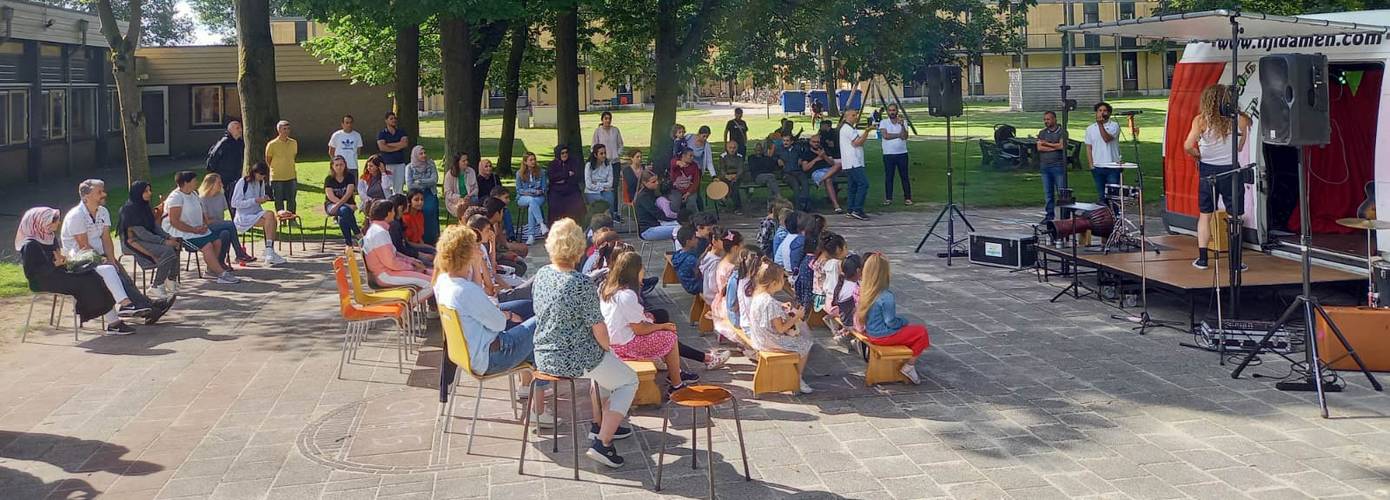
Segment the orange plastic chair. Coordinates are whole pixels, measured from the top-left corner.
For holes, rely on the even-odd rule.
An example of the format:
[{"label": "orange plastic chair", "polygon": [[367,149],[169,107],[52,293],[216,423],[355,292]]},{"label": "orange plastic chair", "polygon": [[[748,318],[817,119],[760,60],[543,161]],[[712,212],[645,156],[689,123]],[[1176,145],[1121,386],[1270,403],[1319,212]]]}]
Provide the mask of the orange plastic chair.
[{"label": "orange plastic chair", "polygon": [[[424,323],[420,320],[424,317],[423,304],[418,304],[414,299],[417,292],[415,288],[404,286],[370,290],[365,286],[357,256],[358,250],[351,247],[345,248],[346,264],[348,269],[353,300],[360,304],[371,305],[399,304],[405,306],[407,316],[405,320],[408,332],[424,331]],[[413,337],[407,337],[406,342],[411,351],[415,350]]]},{"label": "orange plastic chair", "polygon": [[389,321],[396,323],[398,334],[398,370],[404,371],[405,331],[405,319],[408,308],[400,304],[366,305],[354,304],[350,296],[350,287],[344,267],[346,258],[340,256],[334,260],[334,270],[340,302],[340,311],[347,324],[337,378],[341,379],[343,365],[356,354],[356,350],[370,329],[372,322]]},{"label": "orange plastic chair", "polygon": [[443,428],[444,433],[449,433],[454,414],[454,406],[457,399],[457,388],[462,375],[466,374],[477,382],[477,390],[474,410],[469,430],[469,437],[466,452],[470,454],[483,393],[483,385],[485,381],[503,377],[508,377],[510,399],[514,417],[519,418],[515,375],[533,370],[532,364],[524,362],[507,371],[490,375],[482,375],[474,372],[471,365],[470,349],[459,320],[457,311],[440,303],[438,309],[444,334],[447,357],[456,364],[457,370],[450,391],[445,414],[447,419]]}]

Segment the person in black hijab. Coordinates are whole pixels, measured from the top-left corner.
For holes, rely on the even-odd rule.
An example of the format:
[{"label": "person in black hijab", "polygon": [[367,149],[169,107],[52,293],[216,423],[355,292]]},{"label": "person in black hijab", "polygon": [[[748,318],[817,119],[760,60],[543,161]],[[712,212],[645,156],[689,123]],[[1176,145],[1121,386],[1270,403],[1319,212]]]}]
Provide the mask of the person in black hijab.
[{"label": "person in black hijab", "polygon": [[548,219],[552,223],[564,218],[569,218],[582,225],[586,209],[581,190],[584,181],[581,163],[578,155],[571,153],[569,145],[557,145],[554,150],[554,157],[547,172],[549,183],[549,190],[547,194],[547,203],[549,207]]},{"label": "person in black hijab", "polygon": [[155,299],[171,297],[175,294],[175,282],[169,278],[177,275],[180,257],[180,241],[164,231],[156,221],[151,203],[153,194],[151,185],[145,181],[135,181],[130,187],[130,196],[119,211],[118,234],[123,244],[123,250],[136,256],[136,261],[144,269],[154,269],[155,273],[146,294]]}]

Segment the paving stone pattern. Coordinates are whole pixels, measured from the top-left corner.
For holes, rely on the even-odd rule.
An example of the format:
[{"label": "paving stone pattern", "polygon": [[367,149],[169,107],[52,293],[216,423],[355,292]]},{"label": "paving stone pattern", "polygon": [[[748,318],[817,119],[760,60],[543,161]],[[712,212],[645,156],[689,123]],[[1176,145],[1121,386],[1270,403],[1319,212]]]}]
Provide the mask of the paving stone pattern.
[{"label": "paving stone pattern", "polygon": [[[830,229],[844,233],[855,251],[882,250],[892,259],[900,312],[929,326],[933,345],[920,362],[923,385],[863,387],[863,361],[820,329],[807,371],[814,395],[750,395],[753,364],[741,357],[703,379],[731,388],[739,398],[752,481],[745,482],[730,408],[716,409],[713,445],[717,490],[725,498],[1323,498],[1383,498],[1390,495],[1390,400],[1351,375],[1347,392],[1330,396],[1335,419],[1320,419],[1311,394],[1277,392],[1268,379],[1232,379],[1213,354],[1179,347],[1188,335],[1166,330],[1139,336],[1109,316],[1117,310],[1093,300],[1047,302],[1063,281],[1041,284],[1032,273],[969,265],[963,258],[949,268],[935,256],[939,241],[916,255],[911,250],[925,230],[922,214],[892,214],[864,223],[833,217]],[[315,255],[276,269],[250,268],[239,286],[193,280],[167,323],[128,337],[96,337],[89,331],[75,344],[68,329],[39,328],[21,345],[15,327],[0,346],[0,498],[335,498],[601,498],[704,497],[706,493],[704,421],[699,427],[699,470],[690,468],[691,414],[685,410],[638,408],[631,419],[637,435],[617,444],[628,465],[611,471],[580,457],[580,481],[573,480],[569,393],[561,391],[559,441],[548,432],[532,436],[525,476],[516,473],[521,434],[503,379],[487,383],[470,454],[467,432],[477,386],[470,380],[459,386],[452,432],[443,435],[437,394],[438,332],[401,373],[389,333],[378,327],[339,379],[335,377],[342,340],[329,255]],[[980,227],[1018,231],[1029,212],[977,211],[973,221]],[[1157,314],[1176,319],[1186,314],[1175,300],[1158,297]],[[1288,365],[1268,356],[1254,372],[1281,377]],[[662,493],[654,492],[657,454],[667,444]],[[711,342],[680,320],[683,340],[702,348]],[[683,321],[689,298],[672,286],[675,316]],[[579,390],[580,433],[588,429],[587,389]],[[20,300],[5,318],[16,327],[27,305]],[[672,416],[671,430],[661,434],[662,415]],[[734,221],[751,236],[754,220]]]}]

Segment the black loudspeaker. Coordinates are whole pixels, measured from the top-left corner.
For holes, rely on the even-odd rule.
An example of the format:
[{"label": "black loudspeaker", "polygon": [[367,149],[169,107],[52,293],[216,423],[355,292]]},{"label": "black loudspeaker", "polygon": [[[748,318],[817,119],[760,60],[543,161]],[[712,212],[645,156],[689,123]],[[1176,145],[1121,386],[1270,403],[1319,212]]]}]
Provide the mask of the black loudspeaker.
[{"label": "black loudspeaker", "polygon": [[941,87],[941,65],[931,65],[926,67],[924,74],[927,85],[926,97],[929,109],[929,114],[936,116],[934,111],[939,105],[940,100],[939,91]]},{"label": "black loudspeaker", "polygon": [[[929,70],[929,96],[935,96],[935,104],[931,104],[929,97],[929,115],[939,117],[953,117],[963,115],[963,110],[961,88],[961,67],[956,65],[934,65]],[[936,84],[933,88],[930,84],[932,73],[936,74]]]},{"label": "black loudspeaker", "polygon": [[1259,62],[1259,76],[1262,92],[1260,115],[1263,142],[1271,144],[1296,146],[1329,144],[1330,139],[1329,94],[1326,56],[1321,54],[1277,54],[1262,57]]}]

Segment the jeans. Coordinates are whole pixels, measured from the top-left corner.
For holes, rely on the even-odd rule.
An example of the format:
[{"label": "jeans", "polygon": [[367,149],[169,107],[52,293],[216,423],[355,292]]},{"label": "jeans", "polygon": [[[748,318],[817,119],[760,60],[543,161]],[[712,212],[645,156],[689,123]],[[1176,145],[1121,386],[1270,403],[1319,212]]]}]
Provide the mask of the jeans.
[{"label": "jeans", "polygon": [[218,239],[222,241],[222,246],[219,253],[219,262],[224,263],[228,263],[227,257],[234,249],[238,258],[250,258],[245,250],[240,244],[235,226],[231,221],[218,221],[209,224],[208,228],[210,232],[217,235]]},{"label": "jeans", "polygon": [[596,193],[588,192],[584,193],[586,204],[591,204],[599,201],[603,201],[607,203],[609,207],[609,213],[616,221],[619,217],[618,208],[619,207],[616,201],[616,192],[611,190]]},{"label": "jeans", "polygon": [[1121,170],[1113,168],[1093,168],[1091,172],[1097,191],[1097,198],[1102,205],[1106,204],[1105,187],[1106,184],[1117,184],[1120,182]]},{"label": "jeans", "polygon": [[843,170],[848,178],[848,204],[847,211],[854,213],[864,213],[864,205],[867,197],[868,185],[868,180],[864,171],[866,167],[860,167]]},{"label": "jeans", "polygon": [[653,242],[670,241],[679,228],[677,224],[663,224],[656,226],[650,227],[644,230],[640,234],[640,239]]},{"label": "jeans", "polygon": [[793,191],[793,205],[797,210],[806,211],[811,211],[811,194],[812,182],[808,174],[802,171],[786,172],[783,180],[789,184]]},{"label": "jeans", "polygon": [[545,200],[544,196],[532,196],[522,195],[517,197],[517,202],[519,206],[526,207],[527,211],[526,229],[525,234],[533,236],[539,236],[540,227],[544,224],[544,219],[543,208]]},{"label": "jeans", "polygon": [[534,362],[534,346],[533,339],[536,322],[534,317],[524,322],[500,333],[497,338],[501,344],[499,350],[488,352],[488,367],[483,375],[491,375],[507,371],[524,362]]},{"label": "jeans", "polygon": [[297,203],[296,199],[297,183],[297,179],[282,181],[271,181],[272,197],[276,211],[287,210],[290,212],[297,213]]},{"label": "jeans", "polygon": [[354,238],[361,232],[355,217],[355,212],[351,206],[345,204],[339,206],[336,212],[331,213],[327,212],[331,205],[325,203],[325,213],[330,216],[335,216],[343,238],[346,245],[351,246]]},{"label": "jeans", "polygon": [[531,320],[534,316],[534,310],[533,301],[529,299],[523,299],[519,300],[512,300],[499,302],[498,307],[501,311],[514,313],[526,320]]},{"label": "jeans", "polygon": [[912,197],[908,170],[909,162],[907,153],[899,154],[883,154],[883,161],[885,169],[885,200],[891,201],[893,198],[895,175],[899,177],[902,185],[903,199],[909,201]]},{"label": "jeans", "polygon": [[619,413],[626,414],[635,396],[638,385],[636,373],[611,351],[607,351],[598,365],[583,374],[580,378],[589,379],[598,388],[600,399],[608,399],[608,404],[606,410]]},{"label": "jeans", "polygon": [[424,215],[424,228],[423,241],[430,245],[435,245],[438,240],[440,232],[439,217],[439,200],[433,188],[424,190],[422,211]]},{"label": "jeans", "polygon": [[1066,165],[1058,165],[1056,166],[1045,166],[1041,169],[1043,188],[1045,192],[1045,212],[1044,221],[1054,220],[1055,216],[1055,207],[1056,191],[1066,185]]}]

